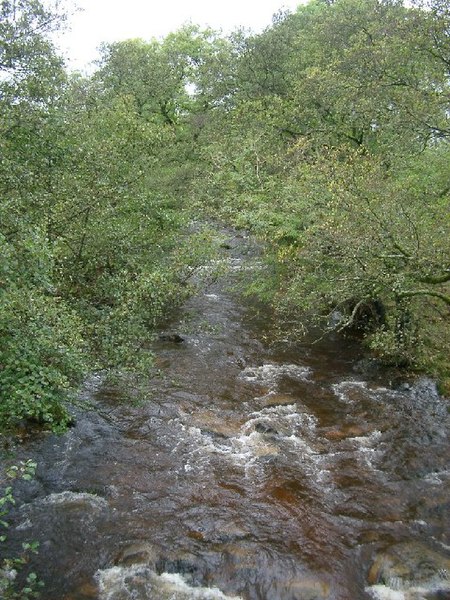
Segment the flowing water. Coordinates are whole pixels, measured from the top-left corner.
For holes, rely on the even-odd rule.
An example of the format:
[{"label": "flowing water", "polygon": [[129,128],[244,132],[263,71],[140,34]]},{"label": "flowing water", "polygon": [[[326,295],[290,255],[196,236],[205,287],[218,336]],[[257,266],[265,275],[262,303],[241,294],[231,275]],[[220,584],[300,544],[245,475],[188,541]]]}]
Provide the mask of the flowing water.
[{"label": "flowing water", "polygon": [[[162,374],[150,379],[143,398],[93,377],[86,385],[84,396],[93,409],[78,412],[76,426],[63,436],[42,434],[24,442],[18,456],[35,459],[39,464],[35,480],[15,483],[18,506],[14,513],[8,550],[12,553],[23,540],[39,540],[40,551],[31,564],[45,582],[44,600],[171,600],[210,599],[277,600],[450,599],[448,517],[449,482],[447,425],[449,420],[446,400],[439,397],[431,380],[402,385],[364,376],[353,367],[361,357],[356,345],[340,340],[275,349],[264,343],[265,322],[228,289],[232,274],[211,285],[189,301],[170,328],[185,340],[164,336],[152,345]],[[234,237],[227,251],[232,272],[250,268],[253,259],[247,239]]]}]

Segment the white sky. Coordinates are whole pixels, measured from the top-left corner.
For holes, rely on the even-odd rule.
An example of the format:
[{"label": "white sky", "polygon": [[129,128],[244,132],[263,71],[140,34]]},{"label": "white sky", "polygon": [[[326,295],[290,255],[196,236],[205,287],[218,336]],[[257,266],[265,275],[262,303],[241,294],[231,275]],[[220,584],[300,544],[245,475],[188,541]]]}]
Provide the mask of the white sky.
[{"label": "white sky", "polygon": [[293,11],[302,0],[142,0],[76,0],[76,4],[84,10],[72,16],[69,21],[70,29],[64,33],[58,44],[67,57],[69,66],[74,69],[83,69],[98,56],[96,50],[100,43],[140,37],[148,41],[153,37],[162,37],[177,29],[188,21],[204,26],[208,25],[227,32],[237,27],[242,26],[258,31],[269,25],[273,14],[282,8]]}]

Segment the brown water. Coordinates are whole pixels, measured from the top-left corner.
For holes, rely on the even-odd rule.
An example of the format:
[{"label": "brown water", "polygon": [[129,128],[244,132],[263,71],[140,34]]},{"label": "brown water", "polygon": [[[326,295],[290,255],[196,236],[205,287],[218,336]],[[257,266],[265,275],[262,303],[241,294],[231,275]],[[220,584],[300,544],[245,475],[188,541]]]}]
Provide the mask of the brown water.
[{"label": "brown water", "polygon": [[[36,481],[15,484],[19,505],[14,515],[8,551],[14,551],[23,540],[37,539],[41,550],[31,565],[45,582],[44,600],[177,600],[204,599],[284,600],[435,599],[449,598],[448,477],[447,401],[439,397],[431,381],[392,386],[389,381],[365,378],[353,367],[360,357],[357,346],[341,340],[274,349],[264,343],[265,320],[228,290],[231,274],[190,300],[170,328],[184,337],[184,342],[160,341],[154,344],[162,376],[150,379],[144,396],[137,404],[134,392],[107,386],[94,376],[87,384],[83,397],[92,402],[93,410],[79,411],[76,426],[62,437],[44,434],[24,444],[18,456],[34,458],[39,464]],[[232,272],[250,268],[253,258],[247,240],[235,237],[227,251]]]}]

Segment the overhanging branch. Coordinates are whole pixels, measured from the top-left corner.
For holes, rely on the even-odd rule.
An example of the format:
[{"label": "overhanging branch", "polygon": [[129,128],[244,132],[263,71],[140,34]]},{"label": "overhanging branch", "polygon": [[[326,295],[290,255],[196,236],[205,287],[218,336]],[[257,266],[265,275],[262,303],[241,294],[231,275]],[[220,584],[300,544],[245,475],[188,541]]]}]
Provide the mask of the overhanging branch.
[{"label": "overhanging branch", "polygon": [[404,291],[396,295],[400,298],[404,298],[420,296],[424,296],[433,297],[439,299],[444,302],[448,306],[450,306],[450,296],[443,293],[431,290],[421,289],[417,290]]}]

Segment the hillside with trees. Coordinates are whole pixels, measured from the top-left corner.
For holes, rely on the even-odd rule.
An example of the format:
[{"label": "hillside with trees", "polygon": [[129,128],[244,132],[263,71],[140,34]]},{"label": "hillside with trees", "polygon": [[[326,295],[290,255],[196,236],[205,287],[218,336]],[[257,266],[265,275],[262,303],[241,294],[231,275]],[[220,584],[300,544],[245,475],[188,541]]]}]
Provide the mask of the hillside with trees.
[{"label": "hillside with trees", "polygon": [[145,372],[153,357],[142,349],[163,318],[190,295],[192,274],[212,256],[218,243],[206,223],[217,221],[248,230],[264,242],[265,268],[246,283],[247,292],[272,305],[282,334],[297,339],[309,328],[355,335],[364,340],[368,351],[386,364],[431,374],[449,391],[450,221],[450,8],[447,0],[406,3],[393,0],[313,0],[293,13],[279,13],[268,28],[259,35],[238,31],[229,36],[189,25],[159,41],[132,40],[104,45],[100,64],[92,77],[68,72],[51,42],[51,33],[65,18],[37,0],[0,1],[0,422],[4,430],[25,419],[62,429],[70,420],[67,402],[87,373],[95,369]]}]

